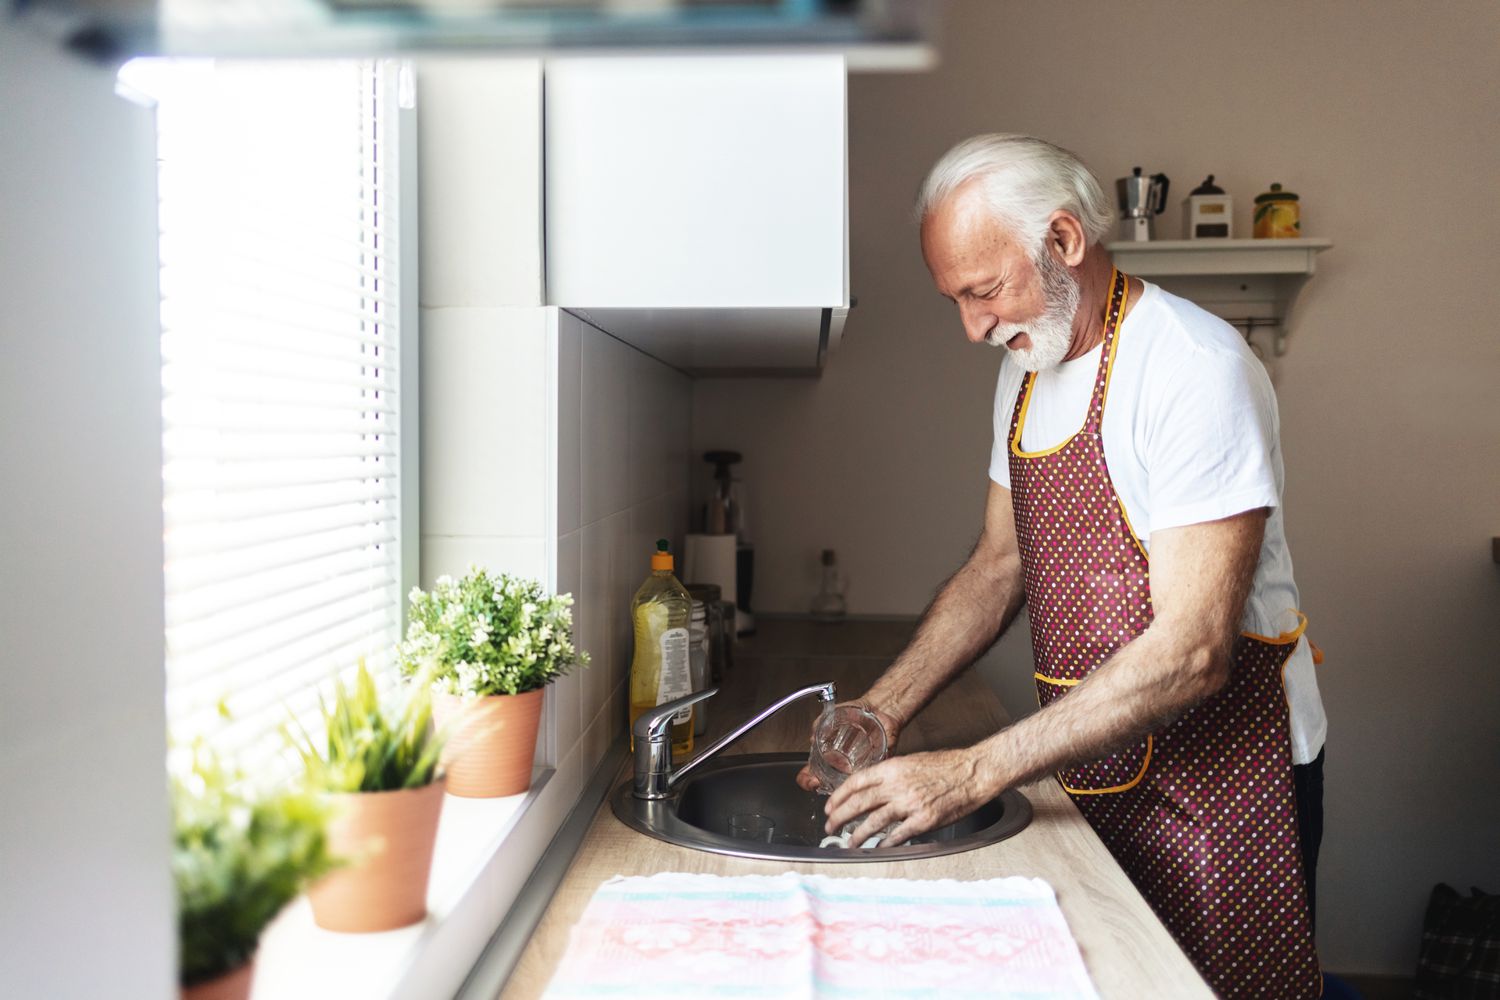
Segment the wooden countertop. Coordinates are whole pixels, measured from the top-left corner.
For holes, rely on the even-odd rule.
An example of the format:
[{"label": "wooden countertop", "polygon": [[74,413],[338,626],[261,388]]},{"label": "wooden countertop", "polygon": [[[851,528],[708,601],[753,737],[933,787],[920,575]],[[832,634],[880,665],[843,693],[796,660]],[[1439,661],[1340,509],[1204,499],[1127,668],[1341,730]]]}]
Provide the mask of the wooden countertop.
[{"label": "wooden countertop", "polygon": [[[1050,779],[1024,789],[1036,813],[1028,829],[1003,842],[956,855],[916,861],[826,865],[748,860],[678,847],[629,830],[602,804],[580,849],[502,993],[503,1000],[528,1000],[541,995],[566,947],[568,934],[597,887],[614,875],[646,875],[667,871],[725,874],[776,874],[788,870],[832,876],[971,880],[1017,875],[1041,877],[1052,885],[1098,991],[1105,998],[1209,998],[1213,994],[1056,782]],[[737,645],[734,667],[711,704],[709,740],[778,696],[805,684],[834,680],[843,699],[862,694],[905,643],[911,622],[847,622],[831,625],[792,620],[768,620],[758,635]],[[899,749],[906,752],[973,743],[1009,721],[996,695],[971,671],[943,693],[903,731]],[[787,708],[731,749],[729,754],[805,749],[816,706],[812,700]]]}]

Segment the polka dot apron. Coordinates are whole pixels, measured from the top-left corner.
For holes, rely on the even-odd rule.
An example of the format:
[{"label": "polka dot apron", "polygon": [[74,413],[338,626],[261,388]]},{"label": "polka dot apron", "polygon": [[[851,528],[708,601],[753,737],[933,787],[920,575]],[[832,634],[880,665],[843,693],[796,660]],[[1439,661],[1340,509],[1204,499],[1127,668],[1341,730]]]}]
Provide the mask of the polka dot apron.
[{"label": "polka dot apron", "polygon": [[[1110,757],[1061,772],[1058,778],[1103,841],[1217,993],[1225,997],[1314,998],[1321,994],[1321,978],[1310,927],[1296,821],[1288,713],[1281,673],[1302,628],[1278,638],[1242,634],[1235,643],[1231,679],[1225,688],[1171,725]],[[1009,433],[1012,494],[1032,635],[1039,702],[1044,706],[1065,695],[1117,650],[1144,632],[1153,619],[1149,559],[1130,525],[1107,469],[1101,434],[1103,412],[1129,283],[1117,270],[1112,279],[1100,365],[1084,427],[1064,443],[1047,451],[1024,453],[1019,444],[1035,375],[1027,375],[1017,399]]]}]

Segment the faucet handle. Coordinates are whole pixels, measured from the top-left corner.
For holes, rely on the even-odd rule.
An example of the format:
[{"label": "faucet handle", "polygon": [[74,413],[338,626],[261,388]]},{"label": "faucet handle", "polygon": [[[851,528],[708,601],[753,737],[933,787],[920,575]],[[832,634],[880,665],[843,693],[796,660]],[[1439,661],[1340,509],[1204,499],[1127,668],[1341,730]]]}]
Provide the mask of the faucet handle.
[{"label": "faucet handle", "polygon": [[702,701],[718,693],[718,687],[709,687],[678,699],[658,705],[642,713],[635,721],[633,727],[633,735],[636,742],[660,740],[664,738],[670,721],[675,714],[685,708]]}]

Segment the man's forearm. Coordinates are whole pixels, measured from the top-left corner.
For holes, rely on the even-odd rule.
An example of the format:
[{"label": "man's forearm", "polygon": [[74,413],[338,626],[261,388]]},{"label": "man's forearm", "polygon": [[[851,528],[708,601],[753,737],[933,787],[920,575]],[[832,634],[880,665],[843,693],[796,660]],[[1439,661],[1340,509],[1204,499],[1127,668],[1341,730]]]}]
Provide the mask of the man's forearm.
[{"label": "man's forearm", "polygon": [[947,581],[923,616],[911,642],[865,697],[871,706],[889,714],[904,726],[935,694],[988,649],[1016,617],[1024,599],[1020,561],[1018,555],[989,556],[978,547],[962,567]]}]

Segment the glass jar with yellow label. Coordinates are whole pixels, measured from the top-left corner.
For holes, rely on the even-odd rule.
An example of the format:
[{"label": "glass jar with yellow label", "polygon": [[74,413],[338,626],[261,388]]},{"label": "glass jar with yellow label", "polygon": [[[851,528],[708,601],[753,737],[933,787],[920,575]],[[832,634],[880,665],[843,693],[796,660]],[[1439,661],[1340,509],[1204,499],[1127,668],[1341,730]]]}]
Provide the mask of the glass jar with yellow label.
[{"label": "glass jar with yellow label", "polygon": [[1253,220],[1253,237],[1258,238],[1297,238],[1301,237],[1299,195],[1283,190],[1281,184],[1273,183],[1269,191],[1256,196]]}]

